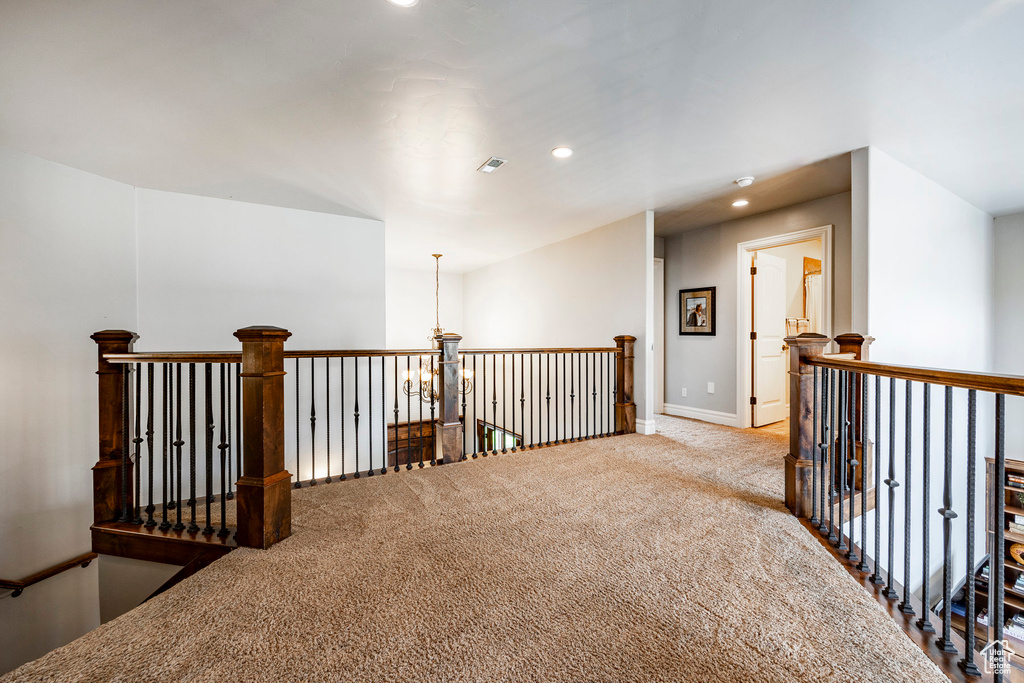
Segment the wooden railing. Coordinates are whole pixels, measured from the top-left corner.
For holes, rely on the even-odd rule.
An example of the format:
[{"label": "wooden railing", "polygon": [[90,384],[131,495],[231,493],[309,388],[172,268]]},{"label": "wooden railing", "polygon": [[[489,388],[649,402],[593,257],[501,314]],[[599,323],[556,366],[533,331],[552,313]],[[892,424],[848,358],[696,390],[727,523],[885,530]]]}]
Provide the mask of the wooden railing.
[{"label": "wooden railing", "polygon": [[[614,347],[537,349],[459,349],[459,335],[438,336],[435,350],[284,350],[289,331],[270,327],[249,327],[236,332],[242,352],[134,353],[135,333],[106,330],[93,335],[99,350],[99,459],[94,468],[94,551],[190,566],[237,546],[266,548],[290,535],[292,489],[431,465],[443,465],[486,454],[499,433],[516,451],[635,431],[635,405],[632,398],[634,337],[618,336]],[[509,450],[505,442],[490,455]],[[549,372],[543,385],[542,367]]]},{"label": "wooden railing", "polygon": [[28,587],[78,566],[85,568],[98,556],[95,552],[85,553],[30,575],[20,580],[0,579],[0,590],[12,590],[11,597],[18,597]]},{"label": "wooden railing", "polygon": [[[785,459],[785,504],[875,596],[926,654],[953,680],[975,680],[991,669],[998,681],[1024,662],[1007,644],[1003,621],[1020,614],[1011,624],[1024,623],[1024,600],[1006,597],[1024,571],[1024,564],[1010,559],[1008,545],[1022,539],[1007,530],[1006,510],[1024,510],[1024,503],[1007,500],[1007,460],[1005,450],[1005,396],[1024,396],[1024,377],[954,371],[870,362],[866,355],[871,339],[852,334],[836,338],[841,352],[854,354],[852,359],[824,355],[824,350],[833,340],[820,335],[806,334],[785,339],[791,348],[790,391],[790,450]],[[983,513],[978,511],[978,460],[987,455],[989,466]],[[979,438],[979,391],[986,410],[992,408],[991,443]],[[942,430],[932,411],[933,388],[943,388]],[[933,555],[932,524],[942,531],[941,555]],[[931,586],[941,571],[941,602],[932,601]],[[988,555],[980,558],[975,548],[983,537]],[[933,457],[933,443],[941,441],[942,457]],[[1024,638],[1011,641],[1024,655]],[[933,489],[941,487],[941,499],[932,501]],[[887,473],[880,473],[884,451]],[[1024,463],[1018,463],[1019,470],[1024,482]],[[941,556],[941,566],[931,560]]]}]

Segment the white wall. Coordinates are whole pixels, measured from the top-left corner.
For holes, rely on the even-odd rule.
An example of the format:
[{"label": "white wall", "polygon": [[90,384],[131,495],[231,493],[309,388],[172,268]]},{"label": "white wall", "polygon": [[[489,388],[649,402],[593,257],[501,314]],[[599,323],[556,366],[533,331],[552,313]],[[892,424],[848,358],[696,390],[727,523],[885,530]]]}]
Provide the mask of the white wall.
[{"label": "white wall", "polygon": [[[89,526],[92,520],[92,478],[89,469],[97,460],[96,347],[88,335],[106,328],[136,329],[135,284],[134,192],[131,187],[0,147],[0,315],[6,328],[0,358],[0,574],[6,578],[20,578],[90,549]],[[98,626],[97,564],[82,570],[77,568],[32,587],[15,599],[0,591],[0,672],[5,672]]]},{"label": "white wall", "polygon": [[[431,343],[428,339],[435,325],[435,270],[388,268],[386,274],[386,306],[387,310],[386,333],[387,349],[419,349],[430,348]],[[442,272],[439,279],[440,291],[440,325],[448,333],[463,334],[463,275]]]},{"label": "white wall", "polygon": [[[742,242],[833,224],[833,329],[839,332],[850,331],[850,201],[850,192],[837,195],[667,238],[665,247],[666,271],[666,409],[733,425],[737,422],[736,375],[738,344],[747,342],[737,340],[737,245]],[[717,307],[716,336],[679,336],[678,290],[715,285]],[[715,394],[706,392],[707,382],[715,382]],[[683,387],[687,389],[687,398],[681,396]]]},{"label": "white wall", "polygon": [[[866,329],[855,330],[877,338],[870,350],[872,361],[982,372],[993,371],[993,303],[994,225],[992,217],[873,147],[856,152],[854,170],[863,177],[854,185],[867,195],[854,200],[854,206],[861,206],[863,220],[855,225],[856,240],[867,256],[869,277],[864,280]],[[911,590],[921,589],[923,480],[924,460],[922,445],[924,432],[922,387],[915,387],[914,422],[911,471],[912,497]],[[953,446],[955,474],[951,483],[954,511],[962,512],[965,506],[966,390],[956,390],[953,405]],[[931,454],[929,511],[941,506],[943,447],[943,391],[932,388]],[[989,395],[979,394],[978,431],[978,472],[984,473],[984,457],[992,454],[992,401]],[[932,586],[941,578],[942,521],[932,513],[930,530]],[[903,444],[903,382],[898,383],[896,478],[905,484]],[[954,576],[963,576],[965,513],[953,521]],[[905,487],[897,489],[896,516],[903,522]],[[979,473],[978,500],[984,501],[984,475]],[[903,555],[899,552],[893,565],[902,577]],[[903,547],[903,530],[897,523],[896,548]],[[880,455],[880,465],[887,471],[888,445]],[[984,534],[978,533],[979,552],[983,552]],[[883,402],[883,420],[887,420],[887,402]]]},{"label": "white wall", "polygon": [[647,426],[653,427],[653,365],[648,363],[653,325],[653,213],[648,211],[463,275],[464,324],[465,328],[463,347],[611,347],[615,336],[625,334],[637,337],[635,356],[635,401],[637,405],[638,431]]},{"label": "white wall", "polygon": [[[1024,212],[1013,215],[995,218],[994,225],[993,321],[993,371],[998,373],[1024,375],[1024,354],[1020,352],[1021,342],[1024,337],[1024,309],[1021,305],[1021,293],[1024,287]],[[1024,459],[1024,398],[1007,397],[1007,454],[1016,459]]]},{"label": "white wall", "polygon": [[377,221],[144,189],[138,190],[139,350],[232,350],[240,347],[232,334],[239,328],[254,325],[275,325],[293,332],[285,347],[300,349],[335,348],[382,348],[385,342],[384,239],[383,223]]}]

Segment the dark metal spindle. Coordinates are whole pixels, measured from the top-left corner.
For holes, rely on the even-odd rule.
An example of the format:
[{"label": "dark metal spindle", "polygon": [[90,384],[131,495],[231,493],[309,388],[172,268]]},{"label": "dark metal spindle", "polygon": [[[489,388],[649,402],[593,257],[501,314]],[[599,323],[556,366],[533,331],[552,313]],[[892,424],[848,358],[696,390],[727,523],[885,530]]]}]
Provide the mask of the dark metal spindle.
[{"label": "dark metal spindle", "polygon": [[355,465],[354,478],[360,478],[359,454],[359,358],[354,356],[354,428],[355,450]]},{"label": "dark metal spindle", "polygon": [[550,374],[551,354],[545,354],[547,360],[546,367],[546,399],[547,413],[546,417],[547,423],[546,427],[547,437],[546,446],[552,445],[550,440],[551,412],[550,379]]},{"label": "dark metal spindle", "polygon": [[[859,387],[861,392],[860,434],[861,439],[860,468],[861,520],[861,546],[860,561],[856,568],[862,572],[867,572],[870,568],[867,556],[867,490],[866,479],[868,444],[867,434],[868,404],[868,376],[862,373]],[[877,556],[877,543],[874,549]]]},{"label": "dark metal spindle", "polygon": [[925,383],[923,387],[924,396],[923,403],[923,469],[922,532],[922,585],[921,592],[922,614],[916,624],[922,631],[930,633],[936,631],[930,621],[930,516],[929,512],[930,500],[930,456],[931,434],[931,384]]},{"label": "dark metal spindle", "polygon": [[121,513],[118,522],[130,522],[128,503],[128,496],[129,486],[128,482],[130,441],[129,436],[129,392],[130,388],[129,371],[127,364],[121,365],[122,373],[122,413],[121,476]]},{"label": "dark metal spindle", "polygon": [[295,454],[296,461],[295,480],[293,487],[297,489],[302,487],[301,481],[300,462],[300,359],[296,357],[295,362],[295,441],[296,445]]},{"label": "dark metal spindle", "polygon": [[381,437],[382,446],[382,466],[380,472],[382,475],[387,474],[387,457],[388,445],[387,436],[386,415],[385,407],[386,403],[386,370],[385,366],[386,360],[384,355],[380,356],[381,378],[381,414],[382,432],[378,433]]},{"label": "dark metal spindle", "polygon": [[190,510],[190,522],[188,530],[191,534],[201,530],[196,520],[196,474],[197,460],[196,395],[195,387],[196,367],[195,363],[190,363],[188,368],[189,384],[189,444],[190,478],[190,495],[188,503]]},{"label": "dark metal spindle", "polygon": [[462,397],[461,408],[461,419],[463,427],[463,445],[460,460],[467,460],[466,452],[467,446],[467,433],[470,428],[467,409],[467,395],[466,391],[467,387],[465,372],[467,365],[465,356],[463,356],[460,366],[460,373],[459,380]]},{"label": "dark metal spindle", "polygon": [[526,432],[525,409],[525,356],[520,353],[520,410],[522,437],[520,444],[521,449],[526,448]]},{"label": "dark metal spindle", "polygon": [[147,363],[147,423],[146,436],[148,460],[148,505],[146,506],[147,520],[145,525],[149,528],[156,526],[153,513],[155,512],[154,500],[154,393],[155,367],[153,363]]},{"label": "dark metal spindle", "polygon": [[968,415],[967,456],[968,460],[967,489],[967,541],[966,554],[967,577],[966,584],[965,649],[964,657],[959,663],[960,668],[969,675],[980,676],[981,672],[974,662],[976,615],[975,573],[976,569],[975,562],[974,545],[976,467],[976,420],[977,394],[976,390],[968,390]]},{"label": "dark metal spindle", "polygon": [[[436,459],[436,443],[439,436],[436,429],[435,414],[435,403],[436,393],[432,388],[430,396],[430,423],[433,429],[435,447],[431,451],[430,463],[432,467],[437,464]],[[433,381],[435,367],[434,362],[435,358],[431,354],[430,361],[431,381]],[[443,391],[443,384],[444,380],[443,375],[438,377],[438,388]]]},{"label": "dark metal spindle", "polygon": [[[993,503],[995,518],[993,525],[993,537],[994,547],[991,552],[990,589],[995,588],[990,597],[993,603],[991,611],[993,618],[988,621],[994,628],[993,646],[1001,664],[1005,664],[1010,656],[1002,650],[1004,622],[1004,610],[1005,588],[1004,580],[1005,528],[1005,485],[1006,481],[1005,460],[1005,395],[997,393],[995,401],[996,406],[995,465],[995,489]],[[1003,680],[1003,666],[995,672],[994,681],[998,682]]]},{"label": "dark metal spindle", "polygon": [[[398,460],[398,441],[399,419],[399,379],[398,358],[397,354],[394,358],[394,391],[395,395],[393,413],[394,413],[395,439],[394,472],[400,471],[400,466]],[[465,443],[465,433],[464,435],[464,445]]]},{"label": "dark metal spindle", "polygon": [[331,394],[330,387],[330,357],[325,358],[325,404],[326,416],[325,420],[326,424],[326,459],[327,467],[325,479],[325,483],[332,483],[331,468],[331,421],[330,398]]},{"label": "dark metal spindle", "polygon": [[888,491],[888,541],[887,564],[887,581],[883,594],[888,600],[893,600],[899,597],[893,586],[893,581],[895,522],[894,506],[895,502],[895,490],[900,484],[895,478],[896,406],[896,379],[889,379],[889,442],[888,465],[888,476],[885,481]]},{"label": "dark metal spindle", "polygon": [[170,374],[170,366],[165,362],[162,366],[162,388],[163,398],[161,406],[162,434],[162,520],[159,526],[160,530],[166,531],[172,526],[169,520],[168,509],[169,493],[168,489],[169,483],[169,471],[170,444],[171,440],[169,422],[171,407],[170,396],[172,391],[169,385],[173,378]]},{"label": "dark metal spindle", "polygon": [[507,423],[506,418],[506,408],[508,395],[506,388],[506,362],[507,354],[502,353],[502,388],[503,392],[502,401],[502,423],[501,427],[502,431],[502,447],[501,451],[503,454],[507,454],[507,441],[505,431]]},{"label": "dark metal spindle", "polygon": [[482,457],[488,457],[487,432],[487,402],[486,398],[487,378],[487,370],[486,355],[484,355],[481,361],[483,380],[483,390],[481,395],[483,407],[483,429],[480,435],[482,439],[481,450]]},{"label": "dark metal spindle", "polygon": [[316,408],[315,404],[316,384],[315,379],[316,375],[315,368],[315,358],[310,357],[310,395],[311,399],[310,412],[310,430],[311,438],[310,442],[311,446],[311,473],[310,486],[317,486],[315,463],[316,445],[315,437],[316,419]]},{"label": "dark metal spindle", "polygon": [[[938,510],[943,518],[943,625],[942,636],[937,643],[944,652],[957,653],[958,650],[951,640],[951,592],[952,588],[951,545],[952,520],[958,516],[952,509],[951,481],[952,475],[952,412],[953,388],[946,386],[945,390],[944,473],[943,498],[943,507]],[[972,580],[970,572],[967,581]],[[972,626],[968,624],[966,629],[970,630]],[[968,572],[973,571],[969,567]]]},{"label": "dark metal spindle", "polygon": [[220,522],[220,528],[217,535],[222,538],[230,535],[226,523],[227,468],[229,457],[228,433],[226,423],[228,412],[226,398],[226,368],[225,364],[220,364],[220,443],[218,447],[220,451],[221,479]]},{"label": "dark metal spindle", "polygon": [[561,352],[562,368],[562,412],[561,431],[562,437],[560,443],[568,443],[567,437],[567,432],[571,426],[571,418],[570,414],[567,410],[567,394],[569,391],[569,385],[567,380],[566,363],[566,354]]},{"label": "dark metal spindle", "polygon": [[[424,467],[424,460],[423,456],[424,446],[423,421],[423,406],[422,393],[418,402],[419,408],[419,458],[418,467],[420,468]],[[423,371],[422,356],[419,360],[419,376],[421,391],[422,392],[422,373]]]},{"label": "dark metal spindle", "polygon": [[828,407],[830,428],[828,444],[829,480],[828,500],[829,504],[828,539],[832,543],[838,542],[834,524],[835,516],[835,504],[837,489],[836,475],[838,471],[838,448],[840,428],[837,407],[838,382],[839,378],[838,371],[830,370]]},{"label": "dark metal spindle", "polygon": [[239,478],[242,476],[242,447],[243,445],[242,438],[241,415],[242,409],[241,372],[241,364],[234,364],[235,376],[235,393],[236,397],[235,408],[235,443],[236,471]]},{"label": "dark metal spindle", "polygon": [[818,419],[818,403],[819,393],[818,378],[819,372],[818,367],[814,366],[812,372],[812,442],[815,446],[812,450],[812,484],[811,491],[812,509],[809,521],[811,525],[820,526],[818,515],[818,460],[819,442]]},{"label": "dark metal spindle", "polygon": [[575,413],[576,380],[574,368],[572,360],[572,354],[568,354],[569,378],[568,389],[570,393],[569,411],[566,416],[567,425],[569,430],[570,442],[575,442],[575,430],[573,422],[573,417]]},{"label": "dark metal spindle", "polygon": [[880,529],[880,469],[878,459],[878,454],[881,447],[881,375],[875,375],[874,448],[873,468],[874,480],[875,502],[874,529],[874,571],[869,579],[872,584],[881,585],[885,583],[879,571],[880,559],[881,554],[880,549],[881,534]]},{"label": "dark metal spindle", "polygon": [[373,407],[374,403],[373,396],[373,364],[372,357],[367,357],[367,365],[368,385],[367,389],[368,415],[368,467],[367,476],[373,476],[375,472],[373,464],[373,438],[374,430]]},{"label": "dark metal spindle", "polygon": [[136,364],[134,371],[136,377],[135,400],[135,419],[133,443],[134,447],[134,481],[135,485],[134,504],[134,513],[133,524],[143,525],[141,502],[141,482],[142,478],[141,447],[143,440],[141,428],[141,405],[142,387],[141,383],[142,373],[142,364]]},{"label": "dark metal spindle", "polygon": [[904,493],[905,497],[904,510],[904,556],[903,599],[898,607],[902,613],[909,615],[916,614],[911,602],[910,593],[910,555],[911,533],[911,498],[912,440],[912,382],[907,379],[905,393],[905,450]]},{"label": "dark metal spindle", "polygon": [[182,484],[182,446],[184,442],[182,438],[182,364],[176,363],[175,368],[177,391],[175,403],[176,411],[176,422],[174,447],[175,451],[176,473],[176,485],[175,490],[178,497],[176,509],[176,523],[173,528],[176,531],[181,531],[186,528],[182,520],[182,505],[186,503],[182,498],[181,492]]},{"label": "dark metal spindle", "polygon": [[212,525],[212,497],[211,493],[213,486],[213,452],[214,430],[212,384],[212,364],[206,362],[204,379],[206,439],[205,438],[206,454],[206,475],[205,479],[206,489],[206,525],[202,531],[203,535],[212,535],[215,531]]},{"label": "dark metal spindle", "polygon": [[345,410],[345,357],[340,357],[340,383],[339,387],[340,401],[341,435],[341,473],[339,479],[343,481],[347,480],[346,467],[345,432],[346,415]]},{"label": "dark metal spindle", "polygon": [[493,432],[491,445],[492,451],[492,455],[498,454],[497,443],[497,401],[496,397],[497,377],[497,370],[496,365],[497,355],[493,353],[492,358],[492,423],[495,428]]},{"label": "dark metal spindle", "polygon": [[[474,398],[473,406],[473,422],[471,428],[468,424],[467,427],[472,429],[473,439],[473,445],[474,449],[472,453],[472,458],[476,459],[478,456],[479,443],[477,425],[478,420],[477,417],[477,398],[481,395],[478,391]],[[477,355],[473,354],[473,372],[474,382],[479,382],[479,377],[477,374]]]},{"label": "dark metal spindle", "polygon": [[515,438],[516,428],[515,393],[516,376],[515,367],[515,354],[511,354],[511,392],[510,399],[512,403],[511,411],[512,421],[512,427],[513,441],[511,450],[513,453],[517,451]]},{"label": "dark metal spindle", "polygon": [[850,424],[847,413],[849,372],[840,370],[839,383],[839,407],[837,413],[839,424],[839,453],[837,461],[839,478],[838,487],[838,527],[837,532],[837,550],[848,550],[844,534],[844,497],[846,493],[846,475],[848,464],[848,431]]},{"label": "dark metal spindle", "polygon": [[849,549],[846,558],[855,563],[859,562],[856,550],[855,535],[856,526],[855,521],[856,471],[859,464],[857,457],[856,446],[857,430],[856,389],[859,383],[857,374],[847,373],[846,383],[847,446],[849,477],[848,483],[849,495]]},{"label": "dark metal spindle", "polygon": [[[828,455],[831,427],[829,404],[830,386],[829,381],[831,370],[823,369],[821,373],[821,392],[820,419],[821,425],[820,440],[817,446],[820,464],[819,468],[821,481],[819,491],[819,508],[821,516],[818,531],[827,537],[830,532],[830,527],[825,513],[826,489],[828,489],[829,502],[831,502],[831,483],[826,485],[826,466],[831,471],[830,461]],[[831,482],[831,476],[827,480]]]},{"label": "dark metal spindle", "polygon": [[234,500],[232,470],[233,466],[232,447],[231,439],[232,431],[232,397],[231,376],[232,366],[227,366],[222,368],[222,384],[226,383],[227,410],[226,415],[221,421],[226,421],[227,465],[227,490],[225,494],[227,500]]}]

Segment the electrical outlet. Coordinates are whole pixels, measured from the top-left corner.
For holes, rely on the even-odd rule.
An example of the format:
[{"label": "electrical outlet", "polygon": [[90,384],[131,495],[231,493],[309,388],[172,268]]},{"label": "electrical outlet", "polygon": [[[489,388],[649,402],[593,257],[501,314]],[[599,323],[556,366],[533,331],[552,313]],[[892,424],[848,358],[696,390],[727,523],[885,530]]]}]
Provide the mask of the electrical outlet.
[{"label": "electrical outlet", "polygon": [[681,394],[683,398],[687,397],[687,390],[686,388],[682,388],[681,390]]},{"label": "electrical outlet", "polygon": [[712,382],[708,382],[707,386],[707,390],[709,394],[714,394],[715,392],[715,384]]}]

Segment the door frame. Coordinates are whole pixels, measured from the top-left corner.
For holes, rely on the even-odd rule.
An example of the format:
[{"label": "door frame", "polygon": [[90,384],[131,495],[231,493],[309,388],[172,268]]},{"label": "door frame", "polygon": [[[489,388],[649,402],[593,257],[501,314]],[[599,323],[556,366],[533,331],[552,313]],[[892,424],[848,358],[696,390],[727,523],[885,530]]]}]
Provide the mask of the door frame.
[{"label": "door frame", "polygon": [[[656,301],[658,291],[662,292],[662,307],[654,306],[655,326],[654,342],[655,386],[654,400],[655,404],[655,414],[664,413],[665,395],[665,348],[666,344],[665,325],[665,283],[664,258],[654,256],[653,275]],[[660,325],[661,335],[657,334]]]},{"label": "door frame", "polygon": [[752,371],[750,343],[752,308],[750,278],[750,253],[762,249],[818,239],[822,241],[823,321],[823,334],[832,337],[833,243],[834,224],[829,224],[803,230],[737,243],[737,282],[736,393],[736,405],[737,427],[749,428],[752,424],[750,401],[752,386]]}]

